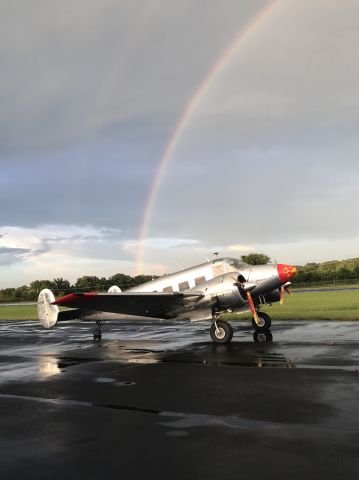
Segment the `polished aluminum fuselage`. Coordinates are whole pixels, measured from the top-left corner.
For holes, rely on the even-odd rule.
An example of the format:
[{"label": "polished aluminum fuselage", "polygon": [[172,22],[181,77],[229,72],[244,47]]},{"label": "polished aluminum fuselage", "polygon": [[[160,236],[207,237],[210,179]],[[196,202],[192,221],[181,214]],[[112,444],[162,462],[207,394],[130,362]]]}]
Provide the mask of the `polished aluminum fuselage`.
[{"label": "polished aluminum fuselage", "polygon": [[[176,318],[187,318],[193,320],[203,320],[212,318],[214,305],[220,300],[224,306],[223,310],[242,312],[249,310],[248,301],[239,294],[237,285],[239,281],[257,284],[253,291],[254,297],[256,296],[256,288],[258,288],[258,303],[266,303],[265,294],[282,285],[278,277],[276,265],[270,264],[252,266],[233,258],[222,258],[213,260],[172,274],[166,275],[130,289],[131,292],[199,292],[204,296],[200,301],[190,302],[183,312],[177,312]],[[260,284],[266,284],[265,290],[261,291]]]},{"label": "polished aluminum fuselage", "polygon": [[[233,258],[223,258],[204,263],[172,274],[166,275],[130,289],[127,291],[138,292],[161,292],[170,286],[174,292],[189,290],[196,287],[200,288],[201,283],[211,280],[224,274],[232,272],[238,272],[246,282],[256,282],[268,279],[273,277],[277,279],[277,273],[276,266],[272,264],[252,266]],[[188,282],[188,288],[180,288],[184,282]],[[198,279],[203,279],[202,282]]]},{"label": "polished aluminum fuselage", "polygon": [[[208,262],[171,274],[158,278],[144,284],[132,288],[128,291],[139,292],[161,292],[170,286],[174,292],[182,291],[192,289],[197,286],[222,274],[237,270],[230,264],[229,259],[216,259],[215,261]],[[183,283],[188,282],[188,288],[180,288]],[[196,279],[203,279],[203,281],[199,280],[196,283]]]}]

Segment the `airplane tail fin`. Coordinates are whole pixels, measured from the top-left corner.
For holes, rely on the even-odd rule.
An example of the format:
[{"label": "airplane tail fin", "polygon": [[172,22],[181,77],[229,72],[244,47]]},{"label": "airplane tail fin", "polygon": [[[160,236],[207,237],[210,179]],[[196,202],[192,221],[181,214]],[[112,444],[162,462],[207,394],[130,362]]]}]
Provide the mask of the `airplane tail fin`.
[{"label": "airplane tail fin", "polygon": [[48,289],[43,289],[38,296],[37,305],[38,318],[42,325],[46,328],[51,328],[59,322],[81,319],[82,312],[78,309],[72,309],[60,311],[58,306],[51,304],[55,301],[55,297],[52,291]]},{"label": "airplane tail fin", "polygon": [[57,322],[59,313],[59,309],[57,305],[51,305],[55,300],[54,294],[51,290],[47,289],[43,289],[40,293],[38,297],[37,303],[37,307],[38,317],[42,325],[46,328],[50,328],[54,326]]},{"label": "airplane tail fin", "polygon": [[118,294],[122,292],[121,288],[116,285],[111,286],[108,290],[109,295],[110,294],[114,294],[114,295]]}]

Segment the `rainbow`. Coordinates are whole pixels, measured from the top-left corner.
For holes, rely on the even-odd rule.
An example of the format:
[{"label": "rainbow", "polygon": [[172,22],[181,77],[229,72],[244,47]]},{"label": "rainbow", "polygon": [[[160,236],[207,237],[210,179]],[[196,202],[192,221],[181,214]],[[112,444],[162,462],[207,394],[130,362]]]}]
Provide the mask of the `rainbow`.
[{"label": "rainbow", "polygon": [[200,84],[194,92],[178,120],[168,142],[165,147],[161,157],[148,194],[140,227],[136,250],[136,265],[135,270],[136,274],[140,274],[142,269],[142,263],[144,251],[144,244],[149,226],[151,215],[160,185],[167,167],[182,134],[200,103],[217,77],[248,39],[270,14],[279,0],[272,0],[264,7],[245,25],[223,53],[211,67]]}]

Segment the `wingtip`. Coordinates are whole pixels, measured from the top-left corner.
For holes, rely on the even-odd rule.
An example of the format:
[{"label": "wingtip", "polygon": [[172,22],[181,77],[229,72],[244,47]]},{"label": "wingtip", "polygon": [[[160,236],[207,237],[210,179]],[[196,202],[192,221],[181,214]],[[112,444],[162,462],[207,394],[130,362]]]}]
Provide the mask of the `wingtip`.
[{"label": "wingtip", "polygon": [[91,293],[71,293],[57,299],[51,304],[55,305],[66,306],[70,306],[75,300],[77,304],[82,298],[85,302],[88,297],[92,297],[97,295],[97,293],[93,292],[89,292]]}]

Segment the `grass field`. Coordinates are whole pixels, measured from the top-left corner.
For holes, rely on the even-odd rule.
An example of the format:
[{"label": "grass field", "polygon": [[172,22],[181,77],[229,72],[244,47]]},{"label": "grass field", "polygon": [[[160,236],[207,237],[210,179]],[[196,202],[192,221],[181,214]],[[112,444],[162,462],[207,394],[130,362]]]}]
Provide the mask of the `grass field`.
[{"label": "grass field", "polygon": [[21,304],[14,306],[0,306],[0,320],[28,320],[37,319],[37,310],[36,305],[22,305]]},{"label": "grass field", "polygon": [[[283,308],[280,306],[279,302],[271,306],[266,306],[263,310],[269,313],[273,319],[287,320],[294,319],[299,319],[348,320],[359,320],[359,291],[329,291],[325,292],[294,293],[290,296],[286,294]],[[17,306],[0,306],[0,320],[28,320],[37,319],[36,305],[21,305]],[[238,315],[226,314],[222,318],[238,318]]]},{"label": "grass field", "polygon": [[[300,319],[307,320],[359,320],[359,291],[327,291],[323,292],[294,293],[291,295],[285,295],[285,299],[283,307],[278,302],[270,306],[263,307],[263,311],[267,312],[273,319],[282,320]],[[228,320],[231,316],[234,318],[232,314],[227,315]]]}]

